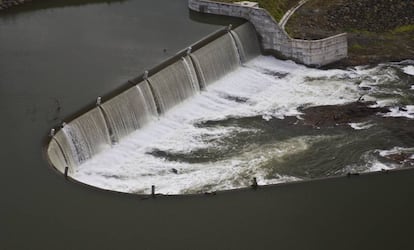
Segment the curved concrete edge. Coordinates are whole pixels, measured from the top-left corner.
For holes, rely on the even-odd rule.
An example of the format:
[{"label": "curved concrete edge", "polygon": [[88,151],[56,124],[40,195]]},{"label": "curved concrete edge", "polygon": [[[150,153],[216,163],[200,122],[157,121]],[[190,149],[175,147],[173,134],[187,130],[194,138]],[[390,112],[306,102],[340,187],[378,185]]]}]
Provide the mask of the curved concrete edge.
[{"label": "curved concrete edge", "polygon": [[262,48],[266,51],[270,51],[281,56],[309,66],[320,67],[338,61],[347,57],[348,51],[347,34],[345,33],[318,40],[304,40],[291,38],[286,32],[274,19],[267,10],[261,8],[244,6],[236,4],[218,2],[206,0],[188,0],[188,8],[197,12],[243,18],[247,20],[253,24],[260,37]]},{"label": "curved concrete edge", "polygon": [[55,136],[53,136],[48,145],[46,150],[48,159],[50,164],[57,170],[61,173],[64,174],[66,166],[67,167],[68,167],[68,163],[67,156],[65,155],[61,145],[59,141],[57,140]]},{"label": "curved concrete edge", "polygon": [[280,25],[282,29],[285,29],[285,25],[286,25],[288,21],[295,12],[307,2],[310,0],[301,0],[297,5],[287,11],[284,16],[283,16],[279,22],[279,26]]},{"label": "curved concrete edge", "polygon": [[[106,137],[107,141],[106,145],[109,147],[112,145],[109,129],[113,129],[108,121],[107,122],[102,110],[96,102],[92,102],[92,104],[88,105],[72,115],[64,119],[64,123],[57,126],[52,129],[46,142],[45,149],[46,158],[50,166],[67,177],[71,177],[75,170],[78,164],[74,161],[75,157],[70,149],[70,144],[63,132],[63,127],[72,123],[83,119],[87,116],[99,114],[102,127],[105,127],[104,134],[108,133]],[[100,98],[102,105],[119,96],[123,93],[135,87],[139,84],[143,84],[146,78],[150,77],[180,60],[190,51],[196,51],[212,41],[228,33],[232,27],[223,27],[193,43],[189,46],[179,51],[174,55],[150,69],[145,73],[128,81],[121,87]],[[94,153],[99,153],[101,149],[98,151]]]}]

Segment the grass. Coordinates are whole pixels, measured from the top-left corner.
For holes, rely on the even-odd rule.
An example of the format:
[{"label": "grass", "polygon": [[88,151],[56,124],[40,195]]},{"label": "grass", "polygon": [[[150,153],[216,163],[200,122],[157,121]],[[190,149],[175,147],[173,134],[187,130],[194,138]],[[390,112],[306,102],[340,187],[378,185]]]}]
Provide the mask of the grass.
[{"label": "grass", "polygon": [[349,48],[350,50],[355,51],[364,49],[365,48],[361,45],[357,43],[352,44]]},{"label": "grass", "polygon": [[398,27],[393,30],[393,33],[401,33],[410,32],[414,31],[414,24],[410,24],[412,25],[408,25],[400,26]]},{"label": "grass", "polygon": [[377,33],[367,30],[357,29],[355,28],[347,27],[342,29],[344,30],[342,31],[349,33],[359,34],[368,36],[370,35],[374,35]]},{"label": "grass", "polygon": [[[253,0],[251,1],[258,2],[260,7],[265,9],[274,17],[276,21],[279,21],[288,10],[294,6],[300,1],[298,0]],[[231,3],[240,1],[242,0],[214,0],[214,1]]]}]

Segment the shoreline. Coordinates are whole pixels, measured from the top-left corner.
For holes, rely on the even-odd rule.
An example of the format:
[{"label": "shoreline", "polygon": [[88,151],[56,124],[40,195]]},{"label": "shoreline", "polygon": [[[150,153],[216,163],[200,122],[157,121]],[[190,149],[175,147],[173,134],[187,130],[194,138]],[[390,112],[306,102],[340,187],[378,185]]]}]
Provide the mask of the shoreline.
[{"label": "shoreline", "polygon": [[367,0],[358,1],[352,0],[345,2],[338,0],[329,1],[328,3],[324,0],[316,0],[308,2],[298,9],[286,25],[287,32],[293,37],[303,39],[316,39],[340,32],[347,32],[349,48],[347,58],[324,67],[322,68],[342,68],[366,65],[375,65],[390,62],[397,62],[414,59],[414,3],[407,1],[402,1],[398,3],[387,0],[374,0],[371,2]]},{"label": "shoreline", "polygon": [[8,9],[12,7],[20,5],[28,2],[32,2],[32,0],[0,0],[0,11]]}]

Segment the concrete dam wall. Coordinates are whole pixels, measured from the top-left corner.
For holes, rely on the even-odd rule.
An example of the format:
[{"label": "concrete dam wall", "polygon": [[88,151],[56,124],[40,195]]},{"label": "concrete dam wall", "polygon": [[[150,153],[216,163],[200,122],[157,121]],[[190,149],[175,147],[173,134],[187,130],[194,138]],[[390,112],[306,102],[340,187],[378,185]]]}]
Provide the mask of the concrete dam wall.
[{"label": "concrete dam wall", "polygon": [[243,63],[259,55],[260,51],[259,43],[254,29],[250,23],[246,23],[232,30],[229,28],[223,29],[182,51],[165,63],[149,71],[145,72],[143,76],[133,80],[134,86],[108,98],[98,98],[97,105],[93,108],[72,120],[64,123],[60,129],[56,131],[52,129],[50,142],[47,149],[47,155],[52,165],[59,171],[69,176],[84,162],[91,159],[96,155],[106,150],[110,150],[112,146],[135,131],[149,125],[175,106],[187,99],[198,94],[210,84],[237,68]]},{"label": "concrete dam wall", "polygon": [[191,10],[199,12],[243,18],[247,20],[253,24],[260,37],[261,44],[264,50],[271,51],[300,63],[310,66],[323,66],[347,57],[347,37],[346,33],[340,34],[320,40],[307,40],[293,39],[285,32],[268,12],[267,10],[261,8],[245,6],[238,4],[224,3],[205,0],[189,0],[188,5]]}]

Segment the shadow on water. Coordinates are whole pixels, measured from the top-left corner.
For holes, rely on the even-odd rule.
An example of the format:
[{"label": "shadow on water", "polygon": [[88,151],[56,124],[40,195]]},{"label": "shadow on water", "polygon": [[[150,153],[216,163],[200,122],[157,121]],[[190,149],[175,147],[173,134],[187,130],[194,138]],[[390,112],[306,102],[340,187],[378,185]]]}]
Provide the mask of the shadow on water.
[{"label": "shadow on water", "polygon": [[193,21],[206,24],[219,25],[227,26],[227,25],[231,24],[235,26],[237,26],[247,21],[241,18],[231,17],[227,17],[223,18],[223,16],[213,15],[215,14],[202,13],[191,10],[189,10],[189,18]]}]

